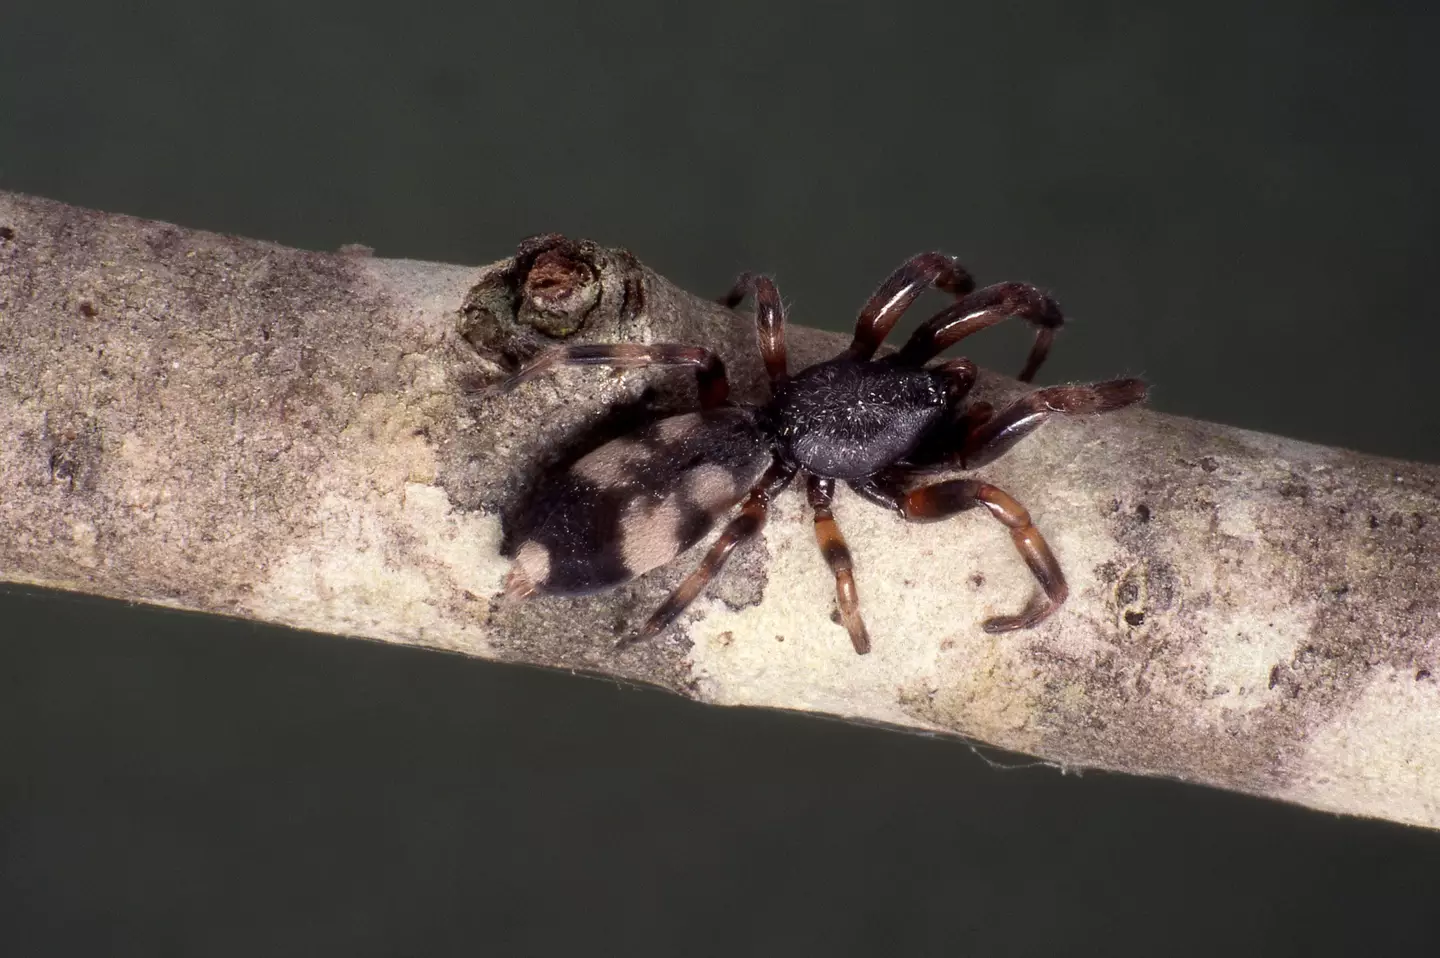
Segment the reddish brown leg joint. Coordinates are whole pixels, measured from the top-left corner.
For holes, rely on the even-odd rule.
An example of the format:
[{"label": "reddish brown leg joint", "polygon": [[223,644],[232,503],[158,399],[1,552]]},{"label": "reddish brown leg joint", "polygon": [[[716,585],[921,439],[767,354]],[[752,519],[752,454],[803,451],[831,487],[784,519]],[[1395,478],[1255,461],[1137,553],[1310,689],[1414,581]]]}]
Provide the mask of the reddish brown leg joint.
[{"label": "reddish brown leg joint", "polygon": [[833,516],[831,505],[833,500],[834,480],[812,476],[809,480],[807,490],[809,502],[813,510],[817,542],[824,557],[835,578],[837,601],[841,622],[849,634],[856,653],[863,655],[870,651],[870,639],[859,610],[859,602],[853,574],[853,561],[847,544]]},{"label": "reddish brown leg joint", "polygon": [[1014,543],[1042,590],[1020,614],[987,619],[982,626],[988,633],[1001,633],[1034,626],[1052,614],[1068,597],[1068,587],[1059,564],[1025,508],[1011,496],[995,486],[976,480],[967,479],[946,481],[910,491],[901,501],[903,515],[913,521],[933,521],[943,519],[980,504],[1009,529]]}]

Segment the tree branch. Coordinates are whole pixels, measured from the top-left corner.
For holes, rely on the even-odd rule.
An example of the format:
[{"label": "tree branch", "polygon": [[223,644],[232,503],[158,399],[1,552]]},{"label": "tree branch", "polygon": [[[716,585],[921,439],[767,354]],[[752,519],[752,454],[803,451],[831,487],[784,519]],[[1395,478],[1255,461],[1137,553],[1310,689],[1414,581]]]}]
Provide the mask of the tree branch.
[{"label": "tree branch", "polygon": [[[1061,764],[1169,776],[1331,810],[1440,827],[1440,468],[1360,455],[1140,410],[1049,423],[984,473],[1028,505],[1068,573],[1072,596],[1061,611],[1034,631],[988,636],[980,620],[1022,607],[1034,586],[1002,526],[974,513],[944,524],[910,525],[843,492],[835,509],[852,547],[874,653],[858,658],[832,615],[833,587],[797,494],[783,496],[760,542],[742,552],[676,631],[617,653],[616,633],[650,613],[696,555],[607,595],[501,604],[501,521],[538,470],[589,434],[606,409],[625,408],[653,384],[658,407],[683,405],[694,390],[682,372],[609,373],[570,369],[499,398],[477,390],[549,337],[685,341],[714,346],[731,366],[739,396],[764,394],[749,320],[681,291],[622,252],[550,237],[526,243],[515,258],[480,269],[304,252],[0,193],[0,579],[659,684],[700,701],[820,711],[849,719],[966,736]],[[795,366],[831,356],[848,338],[795,327],[789,336]],[[1017,383],[985,374],[978,391],[992,402],[1018,390]]]}]

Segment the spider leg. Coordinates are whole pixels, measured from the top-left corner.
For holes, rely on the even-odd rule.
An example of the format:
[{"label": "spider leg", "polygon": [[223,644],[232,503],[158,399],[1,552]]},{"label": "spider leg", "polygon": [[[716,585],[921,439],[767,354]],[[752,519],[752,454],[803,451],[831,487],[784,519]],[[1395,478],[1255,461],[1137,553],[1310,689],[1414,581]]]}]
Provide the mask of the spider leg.
[{"label": "spider leg", "polygon": [[954,258],[938,252],[925,252],[912,257],[887,278],[862,309],[857,319],[854,340],[841,358],[864,360],[871,358],[902,315],[926,288],[931,286],[959,297],[974,290],[975,283],[972,277]]},{"label": "spider leg", "polygon": [[[958,468],[973,470],[998,460],[1054,413],[1087,413],[1114,412],[1145,399],[1145,383],[1138,379],[1111,379],[1106,382],[1067,386],[1046,386],[1016,400],[994,415],[986,408],[983,418],[966,418],[966,428],[955,447],[932,468]],[[972,416],[974,408],[966,410],[966,416]]]},{"label": "spider leg", "polygon": [[1122,379],[1090,384],[1080,384],[1043,388],[1020,398],[996,413],[988,403],[975,403],[965,408],[955,418],[936,427],[899,466],[906,475],[916,476],[958,469],[975,469],[990,463],[1002,456],[1054,414],[1098,414],[1117,410],[1142,401],[1146,394],[1146,383],[1137,379]]},{"label": "spider leg", "polygon": [[734,548],[755,535],[763,528],[771,501],[794,477],[796,467],[776,460],[752,488],[741,504],[739,514],[728,524],[699,565],[666,599],[639,631],[620,640],[616,648],[654,637],[675,620],[721,570]]},{"label": "spider leg", "polygon": [[746,271],[738,277],[729,293],[718,301],[732,310],[748,295],[754,295],[756,306],[756,320],[760,352],[773,388],[789,379],[784,330],[785,318],[778,291],[772,280]]},{"label": "spider leg", "polygon": [[859,610],[859,602],[854,580],[852,558],[846,542],[833,516],[831,507],[835,483],[833,479],[810,476],[807,489],[808,499],[813,511],[817,542],[824,557],[835,578],[837,601],[842,623],[849,634],[856,653],[863,655],[870,651],[870,640]]},{"label": "spider leg", "polygon": [[982,626],[986,632],[994,634],[1032,627],[1051,615],[1067,599],[1068,587],[1059,564],[1023,505],[999,488],[979,480],[955,479],[904,491],[899,486],[876,483],[870,494],[890,497],[896,510],[908,521],[923,522],[942,520],[979,505],[985,506],[993,516],[1008,528],[1014,544],[1042,589],[1018,615],[1000,616],[986,620]]},{"label": "spider leg", "polygon": [[917,366],[922,365],[955,343],[1010,316],[1023,317],[1040,327],[1025,366],[1018,377],[1021,381],[1030,382],[1048,354],[1056,331],[1063,325],[1064,318],[1057,303],[1030,284],[1002,283],[971,292],[921,325],[897,355],[897,362]]},{"label": "spider leg", "polygon": [[603,365],[621,369],[632,369],[655,365],[662,366],[690,366],[695,370],[701,408],[706,410],[723,404],[728,396],[729,384],[723,362],[708,349],[677,344],[621,344],[589,344],[558,347],[539,353],[499,386],[502,391],[509,391],[528,381],[562,366]]}]

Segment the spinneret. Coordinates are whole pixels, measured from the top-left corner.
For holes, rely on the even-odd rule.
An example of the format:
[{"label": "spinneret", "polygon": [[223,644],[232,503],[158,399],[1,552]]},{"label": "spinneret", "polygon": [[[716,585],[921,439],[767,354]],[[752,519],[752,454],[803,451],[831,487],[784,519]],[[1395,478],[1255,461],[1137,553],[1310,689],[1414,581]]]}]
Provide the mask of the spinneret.
[{"label": "spinneret", "polygon": [[[1024,506],[996,487],[975,477],[922,484],[931,473],[973,469],[996,460],[1053,414],[1093,414],[1115,410],[1143,401],[1147,387],[1138,379],[1049,387],[1035,391],[996,412],[986,403],[965,403],[977,373],[967,358],[926,365],[955,343],[1012,315],[1036,325],[1037,337],[1019,379],[1029,382],[1043,362],[1064,317],[1055,301],[1028,284],[1004,283],[977,290],[971,275],[951,257],[932,252],[918,255],[897,269],[862,308],[852,344],[836,358],[789,375],[780,296],[769,278],[743,273],[721,302],[732,309],[748,295],[755,298],[758,345],[771,385],[771,398],[761,405],[734,404],[722,360],[703,347],[674,344],[604,344],[561,347],[538,355],[502,385],[508,389],[564,365],[607,365],[612,367],[683,366],[695,369],[701,411],[663,418],[595,449],[548,482],[518,539],[505,591],[513,597],[584,594],[610,588],[664,565],[703,539],[722,518],[735,512],[698,567],[628,641],[654,636],[676,619],[721,569],[734,548],[762,530],[772,500],[803,472],[819,550],[834,576],[840,621],[859,655],[870,651],[870,637],[861,616],[853,560],[831,509],[836,481],[910,522],[937,521],[981,505],[1005,526],[1041,589],[1019,614],[988,618],[982,627],[990,633],[1033,627],[1054,612],[1069,594],[1061,568]],[[873,358],[895,323],[927,286],[953,294],[955,302],[921,325],[897,353]]]}]

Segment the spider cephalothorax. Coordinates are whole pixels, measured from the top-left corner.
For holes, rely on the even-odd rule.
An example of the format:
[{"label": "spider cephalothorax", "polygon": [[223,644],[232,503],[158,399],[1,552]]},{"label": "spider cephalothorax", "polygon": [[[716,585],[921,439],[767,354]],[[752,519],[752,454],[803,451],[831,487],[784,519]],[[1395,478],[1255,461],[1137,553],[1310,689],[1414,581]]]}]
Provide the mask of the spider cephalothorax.
[{"label": "spider cephalothorax", "polygon": [[[934,521],[981,504],[1006,526],[1042,589],[1020,614],[986,620],[985,631],[1000,632],[1033,626],[1060,606],[1068,592],[1061,569],[1024,507],[1003,491],[973,477],[917,485],[929,473],[980,467],[1003,454],[1053,413],[1100,413],[1142,401],[1146,386],[1136,378],[1038,389],[997,412],[984,404],[965,405],[977,368],[966,358],[927,364],[952,344],[1011,315],[1027,318],[1039,329],[1021,380],[1031,381],[1064,319],[1055,302],[1027,284],[1005,283],[976,290],[968,273],[948,255],[927,252],[911,259],[890,276],[860,313],[852,345],[837,357],[789,376],[780,299],[771,280],[744,273],[723,302],[731,307],[754,294],[760,351],[771,383],[771,399],[760,407],[731,403],[723,362],[705,348],[670,344],[578,345],[545,351],[505,382],[506,389],[562,365],[687,366],[696,369],[700,410],[664,418],[594,449],[549,483],[519,537],[506,587],[510,596],[583,594],[609,588],[667,563],[704,537],[718,520],[740,506],[702,562],[632,638],[653,636],[675,619],[718,572],[736,545],[762,529],[770,500],[803,471],[821,553],[835,575],[840,616],[858,653],[869,651],[869,638],[860,615],[851,557],[830,509],[836,480],[909,521]],[[899,352],[876,359],[875,352],[901,315],[928,285],[954,294],[957,301],[921,325]]]}]

